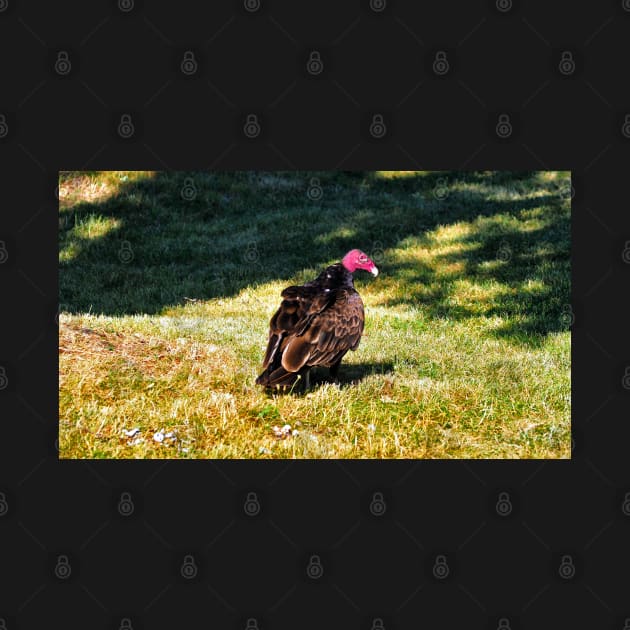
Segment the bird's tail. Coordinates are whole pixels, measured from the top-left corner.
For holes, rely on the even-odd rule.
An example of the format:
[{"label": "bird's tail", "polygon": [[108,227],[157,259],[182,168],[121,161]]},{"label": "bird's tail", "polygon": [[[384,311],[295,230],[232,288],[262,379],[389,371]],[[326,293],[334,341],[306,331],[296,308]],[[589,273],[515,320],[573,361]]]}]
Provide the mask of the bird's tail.
[{"label": "bird's tail", "polygon": [[271,365],[261,373],[256,380],[256,384],[268,387],[292,387],[297,381],[299,377],[299,372],[289,372],[281,366],[274,369]]}]

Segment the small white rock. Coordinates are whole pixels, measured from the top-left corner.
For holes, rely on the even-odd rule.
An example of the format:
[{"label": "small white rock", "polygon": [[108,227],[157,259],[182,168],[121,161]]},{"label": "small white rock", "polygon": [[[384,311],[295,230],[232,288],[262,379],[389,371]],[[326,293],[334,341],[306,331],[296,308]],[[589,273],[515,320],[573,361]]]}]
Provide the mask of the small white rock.
[{"label": "small white rock", "polygon": [[291,434],[291,425],[286,424],[281,427],[275,426],[272,427],[272,431],[277,438],[285,438]]}]

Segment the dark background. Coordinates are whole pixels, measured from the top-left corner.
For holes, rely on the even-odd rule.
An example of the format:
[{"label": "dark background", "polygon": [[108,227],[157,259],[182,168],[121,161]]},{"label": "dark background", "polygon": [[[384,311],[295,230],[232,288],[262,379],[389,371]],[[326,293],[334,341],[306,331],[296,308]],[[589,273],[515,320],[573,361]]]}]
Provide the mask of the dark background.
[{"label": "dark background", "polygon": [[[0,627],[127,628],[488,628],[629,627],[630,491],[628,404],[630,397],[627,289],[630,272],[628,192],[630,89],[630,1],[622,0],[583,3],[512,0],[422,3],[397,1],[296,3],[285,0],[162,3],[136,0],[42,3],[0,0],[0,287],[0,449]],[[57,461],[57,173],[59,169],[130,169],[571,169],[573,173],[573,459],[569,462],[80,462]],[[261,509],[249,517],[242,508],[249,492],[255,492]],[[500,492],[509,493],[511,508],[505,517],[496,507]],[[243,126],[253,114],[260,128],[255,138],[246,137]],[[385,513],[369,510],[374,492],[383,493]],[[197,63],[192,74],[183,73],[181,62],[189,50]],[[133,510],[119,510],[121,493],[129,492]],[[308,72],[313,50],[319,52],[319,73]],[[122,116],[132,123],[132,133],[119,133]],[[376,115],[386,131],[369,132]],[[181,570],[187,556],[192,556],[194,571]],[[496,132],[506,115],[509,135]]]}]

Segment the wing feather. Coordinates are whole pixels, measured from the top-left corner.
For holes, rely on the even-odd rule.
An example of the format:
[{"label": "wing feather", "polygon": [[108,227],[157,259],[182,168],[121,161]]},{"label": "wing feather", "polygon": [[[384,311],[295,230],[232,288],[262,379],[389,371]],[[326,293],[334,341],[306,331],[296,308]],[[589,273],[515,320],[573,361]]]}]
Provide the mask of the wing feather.
[{"label": "wing feather", "polygon": [[335,363],[349,350],[357,349],[364,327],[364,311],[362,302],[358,293],[354,290],[340,289],[337,293],[335,301],[330,307],[320,312],[312,321],[312,329],[317,331],[310,340],[311,344],[310,356],[305,363],[310,366],[329,366]]}]

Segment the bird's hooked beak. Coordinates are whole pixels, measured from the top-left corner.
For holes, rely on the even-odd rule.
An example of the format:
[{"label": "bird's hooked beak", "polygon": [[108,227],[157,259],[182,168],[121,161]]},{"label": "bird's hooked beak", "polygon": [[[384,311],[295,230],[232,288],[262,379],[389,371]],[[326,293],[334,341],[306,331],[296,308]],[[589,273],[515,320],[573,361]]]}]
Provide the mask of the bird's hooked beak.
[{"label": "bird's hooked beak", "polygon": [[378,272],[378,268],[374,265],[373,266],[370,271],[370,272],[374,277],[378,276],[379,270]]}]

